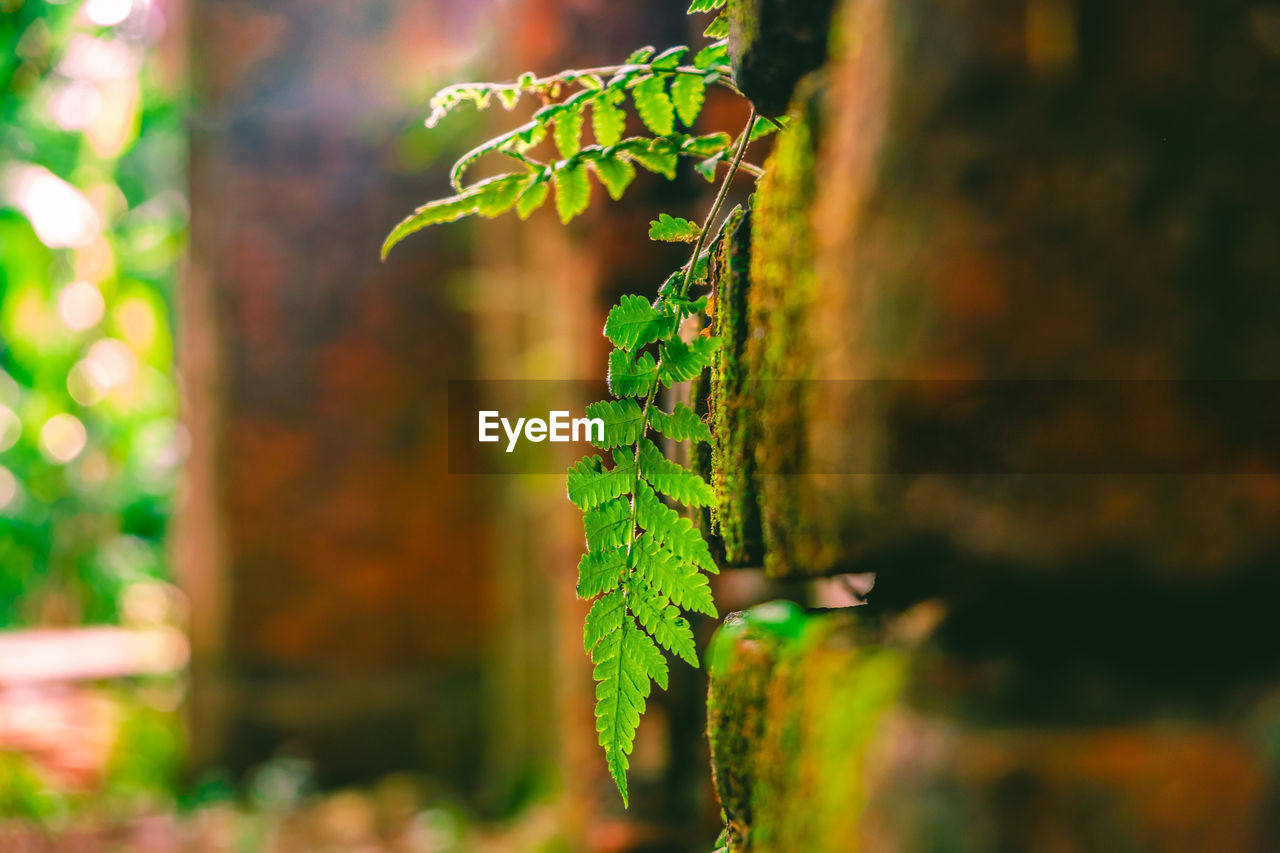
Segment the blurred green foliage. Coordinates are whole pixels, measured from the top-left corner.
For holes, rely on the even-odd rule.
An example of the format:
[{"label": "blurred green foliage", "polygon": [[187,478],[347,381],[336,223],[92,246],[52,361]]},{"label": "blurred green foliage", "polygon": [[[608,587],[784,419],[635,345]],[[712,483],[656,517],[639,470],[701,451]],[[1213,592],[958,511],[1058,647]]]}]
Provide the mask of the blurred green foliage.
[{"label": "blurred green foliage", "polygon": [[165,578],[162,542],[185,440],[177,419],[177,395],[172,369],[172,285],[183,247],[187,213],[183,190],[184,146],[177,65],[166,67],[160,45],[168,10],[160,0],[0,1],[0,256],[0,626],[129,621],[129,590],[137,583]]}]

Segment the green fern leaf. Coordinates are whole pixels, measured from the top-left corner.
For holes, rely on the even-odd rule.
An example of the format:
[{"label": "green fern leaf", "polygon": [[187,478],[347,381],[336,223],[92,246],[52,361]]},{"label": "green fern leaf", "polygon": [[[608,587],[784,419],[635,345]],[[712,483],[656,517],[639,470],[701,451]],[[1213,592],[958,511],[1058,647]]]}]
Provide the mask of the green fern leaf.
[{"label": "green fern leaf", "polygon": [[637,484],[635,498],[636,522],[648,533],[654,542],[662,544],[683,561],[711,574],[718,574],[718,570],[706,541],[688,518],[681,517],[678,512],[664,503],[647,483],[642,481]]},{"label": "green fern leaf", "polygon": [[718,41],[703,48],[695,55],[693,66],[699,69],[706,69],[725,64],[729,61],[727,41]]},{"label": "green fern leaf", "polygon": [[624,64],[628,65],[641,64],[646,62],[655,54],[655,48],[651,46],[646,46],[633,51],[627,58]]},{"label": "green fern leaf", "polygon": [[561,222],[566,224],[588,207],[590,199],[590,184],[586,170],[580,163],[570,162],[556,169],[553,175],[556,207]]},{"label": "green fern leaf", "polygon": [[596,96],[592,103],[592,127],[597,144],[607,147],[618,144],[622,139],[626,123],[626,113],[619,107],[625,97],[622,91],[615,89],[609,89]]},{"label": "green fern leaf", "polygon": [[617,547],[603,551],[587,552],[581,557],[579,563],[579,577],[577,587],[577,595],[583,599],[589,599],[613,589],[619,585],[627,570],[627,556],[625,547]]},{"label": "green fern leaf", "polygon": [[600,181],[604,186],[612,199],[619,200],[636,175],[635,167],[628,161],[620,158],[602,157],[591,162]]},{"label": "green fern leaf", "polygon": [[646,298],[638,295],[624,295],[608,314],[603,334],[618,348],[632,352],[647,344],[667,337],[674,333],[675,329],[672,317],[654,308]]},{"label": "green fern leaf", "polygon": [[726,0],[693,0],[688,9],[688,14],[693,14],[701,12],[709,12],[719,8],[725,5]]},{"label": "green fern leaf", "polygon": [[494,181],[485,192],[477,196],[477,212],[484,217],[493,218],[511,209],[533,178],[533,175],[514,175]]},{"label": "green fern leaf", "polygon": [[729,23],[727,15],[722,11],[706,29],[703,33],[705,37],[715,39],[724,38],[729,35]]},{"label": "green fern leaf", "polygon": [[690,156],[705,157],[719,154],[723,155],[731,145],[731,137],[726,133],[718,133],[689,137],[681,145],[681,152]]},{"label": "green fern leaf", "polygon": [[427,203],[416,209],[414,213],[397,224],[386,238],[381,249],[381,257],[385,260],[391,248],[407,236],[430,225],[459,220],[474,213],[476,209],[476,202],[474,196],[465,194]]},{"label": "green fern leaf", "polygon": [[584,530],[588,552],[600,551],[625,544],[632,525],[630,502],[621,496],[608,500],[597,507],[586,511],[584,515]]},{"label": "green fern leaf", "polygon": [[621,628],[626,615],[626,600],[624,590],[620,587],[596,600],[588,614],[584,623],[584,650],[589,654],[598,642],[607,635]]},{"label": "green fern leaf", "polygon": [[516,196],[530,179],[528,174],[507,174],[493,177],[472,185],[457,195],[427,203],[416,209],[414,213],[396,225],[386,238],[380,254],[385,259],[390,249],[408,235],[431,225],[454,221],[479,212],[492,216],[509,209]]},{"label": "green fern leaf", "polygon": [[507,111],[511,111],[518,105],[521,94],[521,90],[516,87],[501,87],[496,90],[495,93],[499,100]]},{"label": "green fern leaf", "polygon": [[569,469],[567,485],[568,498],[580,509],[585,511],[599,506],[608,500],[630,492],[634,478],[634,458],[621,449],[615,449],[612,453],[615,465],[612,469],[606,469],[599,455],[584,458]]},{"label": "green fern leaf", "polygon": [[678,74],[672,84],[671,89],[671,97],[676,111],[682,123],[687,127],[693,126],[703,105],[705,98],[706,84],[702,77],[691,74]]},{"label": "green fern leaf", "polygon": [[681,59],[688,51],[688,47],[684,46],[676,46],[667,49],[652,59],[649,63],[654,70],[672,70],[679,67]]},{"label": "green fern leaf", "polygon": [[718,165],[722,159],[722,155],[718,154],[701,161],[695,165],[695,171],[709,183],[714,182]]},{"label": "green fern leaf", "polygon": [[649,171],[662,175],[670,180],[674,180],[678,161],[678,155],[673,145],[667,140],[632,139],[621,143],[618,148],[619,152],[630,158]]},{"label": "green fern leaf", "polygon": [[684,561],[669,549],[656,543],[648,531],[638,536],[633,547],[636,576],[641,578],[679,607],[713,617],[718,617],[708,579],[691,563]]},{"label": "green fern leaf", "polygon": [[535,210],[543,204],[549,193],[550,185],[544,178],[528,186],[521,194],[516,203],[517,214],[521,220],[526,219]]},{"label": "green fern leaf", "polygon": [[668,136],[674,132],[674,110],[671,100],[666,91],[666,79],[662,76],[652,76],[643,80],[632,89],[632,97],[641,120],[657,136]]},{"label": "green fern leaf", "polygon": [[695,242],[701,232],[701,228],[695,223],[685,219],[661,213],[658,220],[651,221],[650,225],[649,236],[651,240],[669,242]]},{"label": "green fern leaf", "polygon": [[700,374],[710,363],[721,342],[720,338],[698,336],[691,344],[685,344],[680,338],[673,338],[664,342],[662,346],[662,362],[659,372],[660,381],[667,387],[693,378]]},{"label": "green fern leaf", "polygon": [[749,141],[754,141],[786,126],[787,117],[769,118],[764,116],[760,116],[755,119],[749,134]]},{"label": "green fern leaf", "polygon": [[595,712],[599,744],[604,748],[607,765],[623,799],[624,807],[629,806],[626,775],[629,765],[628,758],[634,743],[635,733],[653,682],[666,689],[668,678],[666,661],[652,639],[637,627],[633,619],[625,617],[621,628],[603,637],[592,652],[593,677],[597,683]]},{"label": "green fern leaf", "polygon": [[[649,417],[651,426],[666,437],[678,441],[691,440],[699,442],[710,442],[712,437],[708,426],[699,418],[695,412],[682,402],[677,402],[672,413],[668,414],[655,406],[650,408]],[[589,417],[591,410],[588,406],[587,411]]]},{"label": "green fern leaf", "polygon": [[639,404],[630,397],[617,400],[592,403],[586,407],[587,418],[599,418],[605,423],[602,442],[591,442],[602,449],[634,445],[644,432],[644,414]]},{"label": "green fern leaf", "polygon": [[514,151],[520,153],[524,153],[537,146],[545,139],[547,131],[545,124],[533,122],[511,133],[511,137],[498,149],[504,151]]},{"label": "green fern leaf", "polygon": [[692,630],[687,620],[682,617],[678,608],[669,602],[666,598],[643,583],[629,582],[627,586],[627,602],[628,606],[646,632],[661,646],[696,668],[699,664]]},{"label": "green fern leaf", "polygon": [[714,488],[696,473],[673,461],[666,459],[656,445],[649,438],[642,438],[639,443],[639,456],[640,474],[658,493],[666,495],[688,506],[694,507],[713,506],[716,500]]},{"label": "green fern leaf", "polygon": [[554,141],[561,158],[566,159],[571,158],[581,150],[581,137],[583,126],[583,112],[579,109],[569,109],[559,114],[555,120],[553,135]]},{"label": "green fern leaf", "polygon": [[695,299],[682,298],[678,296],[672,296],[667,299],[669,309],[674,309],[677,314],[682,320],[694,314],[705,310],[708,297],[705,295]]},{"label": "green fern leaf", "polygon": [[616,349],[610,354],[607,381],[611,392],[618,397],[647,397],[652,390],[657,379],[657,364],[650,353],[643,353],[633,361],[631,354],[623,350]]}]

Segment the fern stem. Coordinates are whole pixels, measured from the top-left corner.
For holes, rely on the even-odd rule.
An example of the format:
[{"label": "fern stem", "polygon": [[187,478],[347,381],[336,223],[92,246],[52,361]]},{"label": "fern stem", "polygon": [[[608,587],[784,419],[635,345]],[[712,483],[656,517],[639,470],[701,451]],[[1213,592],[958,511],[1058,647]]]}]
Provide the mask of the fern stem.
[{"label": "fern stem", "polygon": [[[656,68],[650,63],[627,64],[598,66],[589,68],[565,70],[545,77],[536,77],[522,84],[518,81],[504,84],[498,84],[495,88],[524,90],[539,89],[559,84],[582,85],[577,78],[589,76],[612,77],[624,74],[674,75],[678,74],[704,76],[710,73],[718,74],[715,84],[720,85],[741,97],[745,97],[733,81],[731,68],[727,66],[718,66],[701,69],[694,66],[679,66],[672,68]],[[435,97],[454,91],[465,91],[475,84],[457,84],[440,90]]]},{"label": "fern stem", "polygon": [[[681,300],[686,297],[696,272],[699,258],[706,243],[707,237],[719,215],[744,157],[756,119],[756,110],[752,107],[746,125],[739,138],[726,174],[700,231],[679,294]],[[636,444],[633,479],[631,492],[630,521],[626,550],[629,575],[633,570],[631,556],[636,537],[637,524],[636,518],[640,472],[640,448],[650,429],[650,411],[660,384],[655,373],[655,381],[646,398],[642,411],[642,427],[639,440]],[[660,352],[655,369],[660,371],[662,360]],[[624,597],[628,594],[624,588]]]},{"label": "fern stem", "polygon": [[755,124],[756,112],[753,106],[750,112],[746,126],[741,135],[725,176],[695,244],[692,261],[687,272],[679,294],[680,298],[684,298],[688,292],[697,268],[697,261],[703,248],[707,235],[718,216],[741,164],[750,140],[750,133]]}]

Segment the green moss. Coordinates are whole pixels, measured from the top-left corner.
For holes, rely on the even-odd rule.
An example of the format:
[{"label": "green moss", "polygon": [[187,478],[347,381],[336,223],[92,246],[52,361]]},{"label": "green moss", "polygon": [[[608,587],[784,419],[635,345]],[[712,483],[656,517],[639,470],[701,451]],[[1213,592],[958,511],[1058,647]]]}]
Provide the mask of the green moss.
[{"label": "green moss", "polygon": [[760,476],[762,525],[766,552],[764,566],[770,576],[804,575],[804,563],[797,559],[797,544],[811,538],[802,509],[801,478],[794,476],[805,457],[804,422],[804,380],[810,378],[812,355],[808,339],[807,321],[815,296],[814,241],[810,212],[815,193],[814,170],[814,144],[811,123],[803,111],[793,110],[789,127],[780,132],[754,200],[751,222],[750,286],[746,299],[750,333],[744,354],[759,424],[756,458]]},{"label": "green moss", "polygon": [[707,653],[707,666],[711,677],[708,695],[708,736],[712,761],[712,775],[725,818],[730,851],[743,850],[752,820],[751,796],[755,769],[755,757],[764,734],[767,708],[765,700],[773,669],[782,648],[799,634],[806,618],[797,606],[788,602],[772,602],[748,612],[731,614],[713,638]]},{"label": "green moss", "polygon": [[787,853],[801,849],[811,853],[845,853],[857,834],[865,798],[863,759],[883,713],[897,703],[903,686],[906,660],[902,650],[874,645],[851,645],[846,640],[848,626],[836,619],[811,623],[803,639],[786,650],[776,665],[768,702],[769,712],[764,738],[755,757],[759,780],[752,797],[753,823],[750,834],[753,853]]},{"label": "green moss", "polygon": [[763,853],[843,851],[850,849],[864,799],[862,763],[866,747],[884,711],[897,703],[904,679],[906,658],[902,650],[875,644],[864,619],[848,613],[808,615],[786,602],[775,602],[729,618],[713,640],[707,658],[712,681],[708,701],[708,723],[715,782],[729,828],[730,850]]},{"label": "green moss", "polygon": [[756,432],[753,402],[747,388],[748,376],[743,364],[748,332],[746,302],[750,268],[750,216],[739,210],[732,214],[724,230],[726,235],[715,258],[712,271],[714,306],[714,333],[724,341],[710,372],[709,416],[713,437],[709,462],[710,481],[716,490],[718,507],[714,519],[714,528],[721,541],[723,564],[730,566],[759,566],[763,558],[759,501],[754,452]]}]

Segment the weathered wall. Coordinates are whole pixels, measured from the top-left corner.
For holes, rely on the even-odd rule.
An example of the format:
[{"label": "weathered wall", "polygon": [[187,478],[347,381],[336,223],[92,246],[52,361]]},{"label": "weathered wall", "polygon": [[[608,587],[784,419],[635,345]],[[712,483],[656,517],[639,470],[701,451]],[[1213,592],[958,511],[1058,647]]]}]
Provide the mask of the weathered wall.
[{"label": "weathered wall", "polygon": [[474,27],[476,13],[417,3],[194,2],[190,4],[195,102],[191,158],[191,268],[182,293],[186,355],[183,366],[195,452],[176,554],[193,601],[193,759],[238,771],[284,748],[315,760],[321,781],[343,780],[403,767],[424,767],[465,784],[478,765],[484,551],[477,494],[463,481],[440,487],[445,465],[445,377],[470,372],[468,326],[448,298],[447,277],[466,256],[462,232],[426,235],[379,265],[377,249],[390,225],[444,182],[408,179],[401,130],[416,109],[408,95],[459,61],[451,46],[458,32]]},{"label": "weathered wall", "polygon": [[725,542],[760,541],[759,556],[726,547],[729,565],[760,563],[777,578],[877,571],[870,604],[848,616],[754,613],[730,619],[716,640],[709,729],[733,850],[1270,849],[1276,845],[1275,693],[1280,657],[1268,636],[1280,543],[1280,473],[1273,412],[1255,406],[1280,373],[1280,265],[1280,175],[1270,162],[1280,147],[1280,47],[1275,10],[1242,3],[973,2],[845,0],[834,10],[828,60],[813,72],[792,54],[814,41],[761,31],[760,20],[791,20],[790,32],[810,33],[823,4],[738,0],[731,46],[742,69],[775,50],[779,72],[742,81],[762,111],[776,112],[778,81],[793,82],[789,128],[777,140],[750,216],[750,240],[728,241],[737,257],[718,266],[718,296],[736,309],[716,319],[733,340],[716,375],[732,377],[732,395],[710,405],[717,439],[710,475],[734,506],[719,512]]}]

